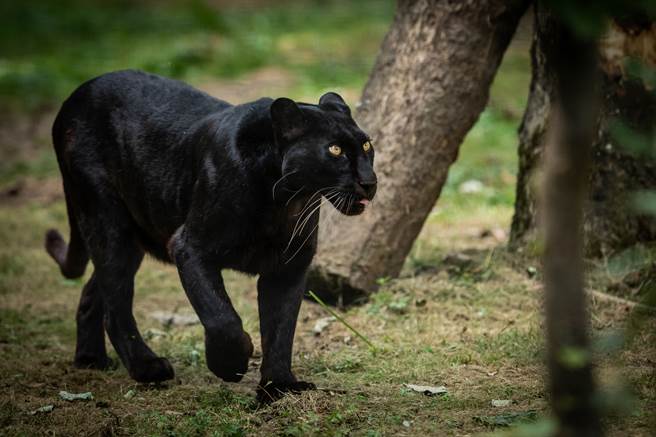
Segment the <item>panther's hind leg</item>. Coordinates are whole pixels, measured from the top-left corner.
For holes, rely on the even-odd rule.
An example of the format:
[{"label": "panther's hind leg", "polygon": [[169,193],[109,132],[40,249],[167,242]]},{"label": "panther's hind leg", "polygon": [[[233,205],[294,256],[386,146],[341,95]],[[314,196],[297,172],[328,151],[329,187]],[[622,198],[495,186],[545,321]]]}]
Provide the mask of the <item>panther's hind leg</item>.
[{"label": "panther's hind leg", "polygon": [[112,344],[131,377],[138,382],[159,382],[173,378],[174,372],[168,360],[158,357],[145,343],[138,329],[132,310],[134,291],[134,277],[144,256],[144,251],[139,244],[133,228],[134,224],[125,206],[116,199],[107,194],[101,199],[87,197],[88,201],[84,205],[85,218],[81,222],[81,230],[86,239],[94,269],[94,285],[101,293],[105,328]]},{"label": "panther's hind leg", "polygon": [[173,378],[174,372],[168,360],[158,357],[145,343],[138,329],[132,310],[134,291],[134,276],[143,258],[144,253],[135,240],[124,235],[113,235],[110,242],[106,241],[105,252],[97,263],[92,253],[97,276],[103,295],[105,326],[112,344],[132,378],[139,382],[158,382]]},{"label": "panther's hind leg", "polygon": [[105,345],[105,336],[103,319],[104,313],[102,295],[94,273],[84,287],[80,299],[76,316],[77,328],[77,342],[74,362],[74,366],[78,368],[106,369],[111,366],[111,360],[108,358]]}]

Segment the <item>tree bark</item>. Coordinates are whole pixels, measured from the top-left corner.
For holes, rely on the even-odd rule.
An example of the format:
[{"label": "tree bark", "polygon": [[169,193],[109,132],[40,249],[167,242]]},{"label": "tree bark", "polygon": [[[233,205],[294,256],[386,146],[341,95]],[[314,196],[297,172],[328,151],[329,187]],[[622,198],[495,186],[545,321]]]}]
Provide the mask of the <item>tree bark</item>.
[{"label": "tree bark", "polygon": [[584,291],[583,264],[583,211],[589,179],[588,174],[599,103],[598,90],[597,48],[595,42],[580,37],[538,4],[536,26],[542,31],[541,42],[543,74],[550,79],[553,87],[551,97],[552,113],[546,141],[543,197],[539,205],[544,226],[544,271],[548,367],[552,407],[558,419],[557,436],[601,436],[601,428],[594,401],[595,389],[592,373],[592,364],[587,332],[589,324]]},{"label": "tree bark", "polygon": [[489,87],[506,48],[529,2],[525,0],[467,0],[399,0],[393,23],[385,39],[357,110],[357,121],[373,139],[376,155],[375,165],[379,180],[378,194],[370,209],[360,217],[323,219],[319,239],[319,250],[309,277],[308,287],[327,300],[347,303],[374,290],[377,278],[397,276],[412,245],[437,198],[446,179],[449,167],[457,157],[459,145],[487,103]]},{"label": "tree bark", "polygon": [[[656,221],[651,217],[635,214],[630,207],[629,197],[634,191],[656,188],[656,160],[630,153],[626,139],[611,133],[618,119],[635,131],[651,137],[656,127],[656,95],[642,80],[629,74],[624,64],[629,55],[656,67],[656,23],[636,16],[616,21],[600,43],[600,59],[598,67],[601,75],[602,101],[593,140],[591,170],[589,177],[590,189],[586,200],[584,226],[585,253],[590,256],[604,255],[639,242],[656,240]],[[552,35],[547,23],[536,20],[532,53],[532,70],[533,74],[528,103],[520,129],[519,162],[515,209],[511,230],[511,247],[520,247],[535,238],[538,216],[536,212],[536,185],[546,132],[553,115],[552,101],[554,90],[554,78],[547,73],[550,69],[545,58],[545,47]]]}]

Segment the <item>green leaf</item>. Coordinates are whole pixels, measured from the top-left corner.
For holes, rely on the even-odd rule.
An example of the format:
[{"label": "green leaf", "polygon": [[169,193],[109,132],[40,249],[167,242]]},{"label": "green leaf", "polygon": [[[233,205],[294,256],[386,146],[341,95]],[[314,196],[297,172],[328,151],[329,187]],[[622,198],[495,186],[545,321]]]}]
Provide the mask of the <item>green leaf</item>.
[{"label": "green leaf", "polygon": [[609,258],[607,266],[608,273],[613,280],[620,280],[630,273],[639,271],[649,266],[656,259],[656,254],[651,250],[641,244],[637,244],[615,254]]},{"label": "green leaf", "polygon": [[656,143],[655,139],[643,133],[637,132],[620,119],[615,119],[610,123],[609,128],[611,136],[617,143],[619,147],[632,154],[637,156],[656,157]]},{"label": "green leaf", "polygon": [[638,191],[634,193],[631,199],[631,204],[634,210],[639,213],[652,215],[656,216],[656,191],[642,190],[644,191]]},{"label": "green leaf", "polygon": [[590,356],[588,352],[584,349],[576,347],[566,346],[561,348],[558,357],[559,362],[563,365],[571,369],[578,369],[582,368],[588,364],[590,360]]}]

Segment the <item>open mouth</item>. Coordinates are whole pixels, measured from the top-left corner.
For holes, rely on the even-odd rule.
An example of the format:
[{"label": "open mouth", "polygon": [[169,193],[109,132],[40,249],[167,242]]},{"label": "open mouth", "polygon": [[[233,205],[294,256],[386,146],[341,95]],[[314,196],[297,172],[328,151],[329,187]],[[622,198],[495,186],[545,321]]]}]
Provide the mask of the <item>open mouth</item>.
[{"label": "open mouth", "polygon": [[370,202],[370,200],[366,198],[361,198],[352,204],[350,209],[353,210],[348,212],[359,214],[362,213],[366,209]]},{"label": "open mouth", "polygon": [[348,216],[358,215],[364,212],[370,203],[370,199],[365,198],[353,193],[345,193],[337,199],[331,200],[331,202],[336,209],[341,213]]}]

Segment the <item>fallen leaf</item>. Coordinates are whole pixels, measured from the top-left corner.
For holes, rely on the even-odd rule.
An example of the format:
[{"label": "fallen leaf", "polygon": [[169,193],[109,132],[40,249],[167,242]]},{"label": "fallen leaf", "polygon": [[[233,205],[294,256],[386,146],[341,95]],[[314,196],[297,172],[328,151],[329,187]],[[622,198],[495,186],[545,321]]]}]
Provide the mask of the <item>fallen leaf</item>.
[{"label": "fallen leaf", "polygon": [[330,324],[336,320],[335,317],[330,316],[332,317],[327,317],[319,319],[316,321],[312,331],[317,336],[319,336]]},{"label": "fallen leaf", "polygon": [[493,400],[492,399],[491,404],[493,407],[505,407],[509,406],[512,402],[511,400]]},{"label": "fallen leaf", "polygon": [[29,413],[31,415],[35,415],[41,413],[49,413],[53,411],[54,407],[54,405],[45,405],[45,406],[38,408],[34,410]]},{"label": "fallen leaf", "polygon": [[448,393],[447,389],[443,386],[427,386],[411,384],[402,384],[406,387],[413,391],[424,394],[428,396],[431,396]]},{"label": "fallen leaf", "polygon": [[93,396],[91,392],[77,393],[72,393],[65,391],[60,391],[59,394],[60,398],[67,401],[86,400],[93,400]]}]

